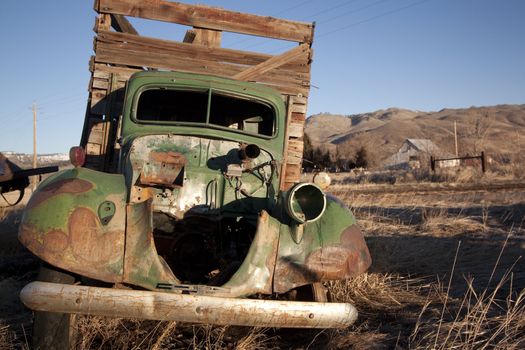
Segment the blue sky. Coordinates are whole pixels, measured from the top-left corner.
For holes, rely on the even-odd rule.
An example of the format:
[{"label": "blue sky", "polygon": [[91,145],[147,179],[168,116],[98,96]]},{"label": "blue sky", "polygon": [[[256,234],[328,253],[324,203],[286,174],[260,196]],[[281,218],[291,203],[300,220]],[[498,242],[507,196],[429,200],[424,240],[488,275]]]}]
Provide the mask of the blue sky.
[{"label": "blue sky", "polygon": [[[431,111],[443,109],[502,104],[525,104],[525,0],[282,0],[222,1],[200,0],[191,1],[238,11],[316,22],[315,50],[312,77],[312,88],[308,113],[329,112],[343,114],[359,113],[394,107]],[[79,142],[84,115],[89,77],[88,61],[92,53],[94,14],[91,0],[57,0],[49,1],[3,0],[0,16],[0,32],[2,77],[0,87],[0,151],[32,152],[32,103],[37,103],[39,153],[64,152]],[[258,39],[247,39],[238,35],[224,34],[222,46],[276,54],[291,48],[294,44]],[[133,23],[141,34],[181,40],[186,27],[135,20]]]}]

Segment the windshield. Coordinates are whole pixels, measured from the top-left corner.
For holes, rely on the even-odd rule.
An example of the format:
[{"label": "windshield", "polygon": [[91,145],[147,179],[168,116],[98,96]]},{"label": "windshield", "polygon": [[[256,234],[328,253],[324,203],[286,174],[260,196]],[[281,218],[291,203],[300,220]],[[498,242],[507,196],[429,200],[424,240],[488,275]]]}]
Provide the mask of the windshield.
[{"label": "windshield", "polygon": [[273,136],[275,132],[275,111],[270,105],[260,101],[243,97],[226,94],[211,90],[186,90],[164,89],[150,89],[142,92],[139,97],[136,114],[137,121],[157,123],[187,123],[203,125],[210,125],[232,129],[242,132],[267,136]]}]

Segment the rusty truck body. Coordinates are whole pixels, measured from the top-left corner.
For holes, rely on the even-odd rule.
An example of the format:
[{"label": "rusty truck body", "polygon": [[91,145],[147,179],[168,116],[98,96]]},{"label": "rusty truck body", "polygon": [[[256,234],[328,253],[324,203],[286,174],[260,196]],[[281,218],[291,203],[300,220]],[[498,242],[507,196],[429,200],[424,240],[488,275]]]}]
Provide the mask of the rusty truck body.
[{"label": "rusty truck body", "polygon": [[[38,312],[77,313],[222,324],[299,327],[345,327],[355,320],[357,313],[353,305],[326,302],[321,282],[349,278],[366,270],[371,261],[361,230],[347,206],[315,184],[300,182],[303,132],[312,60],[313,24],[245,14],[221,9],[162,1],[96,0],[95,53],[89,65],[92,73],[85,123],[80,147],[72,148],[71,157],[75,168],[57,173],[41,183],[27,205],[19,231],[20,242],[53,268],[112,285],[117,288],[39,281],[30,283],[22,292],[22,301]],[[232,32],[298,43],[278,56],[221,48],[221,32]],[[181,42],[140,36],[125,17],[129,16],[192,26]],[[263,297],[288,294],[306,286],[313,289],[311,301],[293,301]]]}]

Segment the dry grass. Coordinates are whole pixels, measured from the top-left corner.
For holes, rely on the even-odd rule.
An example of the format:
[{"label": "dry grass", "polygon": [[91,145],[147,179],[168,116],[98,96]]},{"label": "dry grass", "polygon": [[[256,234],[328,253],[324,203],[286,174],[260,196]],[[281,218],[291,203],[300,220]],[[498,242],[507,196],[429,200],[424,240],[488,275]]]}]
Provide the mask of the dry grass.
[{"label": "dry grass", "polygon": [[112,318],[91,316],[78,316],[76,321],[78,332],[76,343],[76,349],[103,349],[107,348],[116,349],[230,349],[234,348],[240,350],[263,349],[273,348],[276,337],[267,334],[265,329],[242,327],[179,324],[175,322]]},{"label": "dry grass", "polygon": [[[359,320],[348,329],[316,331],[302,330],[280,330],[237,327],[200,326],[178,323],[82,316],[76,317],[79,334],[76,340],[76,349],[270,349],[274,348],[333,349],[525,349],[525,273],[518,258],[525,252],[523,223],[525,210],[522,202],[523,192],[480,193],[413,194],[358,197],[341,187],[339,195],[351,205],[366,235],[374,261],[370,272],[347,281],[338,281],[327,283],[334,300],[354,304],[359,312]],[[22,332],[13,332],[14,327],[0,321],[0,349],[27,348],[27,343]],[[0,209],[0,217],[10,230],[16,222],[16,216]]]},{"label": "dry grass", "polygon": [[486,220],[481,222],[475,218],[464,215],[460,212],[451,216],[447,208],[423,208],[421,212],[422,219],[421,230],[424,234],[429,234],[435,237],[462,235],[469,233],[483,232],[487,229]]},{"label": "dry grass", "polygon": [[0,320],[0,350],[5,350],[20,349],[24,350],[29,349],[28,343],[24,331],[22,327],[22,332],[17,332],[13,331],[11,327],[3,322],[5,321]]}]

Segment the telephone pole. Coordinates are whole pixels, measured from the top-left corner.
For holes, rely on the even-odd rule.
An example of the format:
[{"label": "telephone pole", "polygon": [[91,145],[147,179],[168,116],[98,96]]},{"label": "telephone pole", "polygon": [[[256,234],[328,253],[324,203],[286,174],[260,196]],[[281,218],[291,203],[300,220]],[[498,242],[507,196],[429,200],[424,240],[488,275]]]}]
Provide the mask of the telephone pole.
[{"label": "telephone pole", "polygon": [[[32,107],[33,115],[33,162],[32,167],[35,168],[37,167],[37,157],[36,136],[36,109],[37,111],[36,103],[33,103]],[[32,190],[34,191],[36,187],[36,183],[37,183],[36,177],[33,177],[32,186]]]},{"label": "telephone pole", "polygon": [[457,130],[456,121],[454,121],[454,129],[455,145],[455,152],[457,158],[458,156],[458,145],[457,134]]}]

